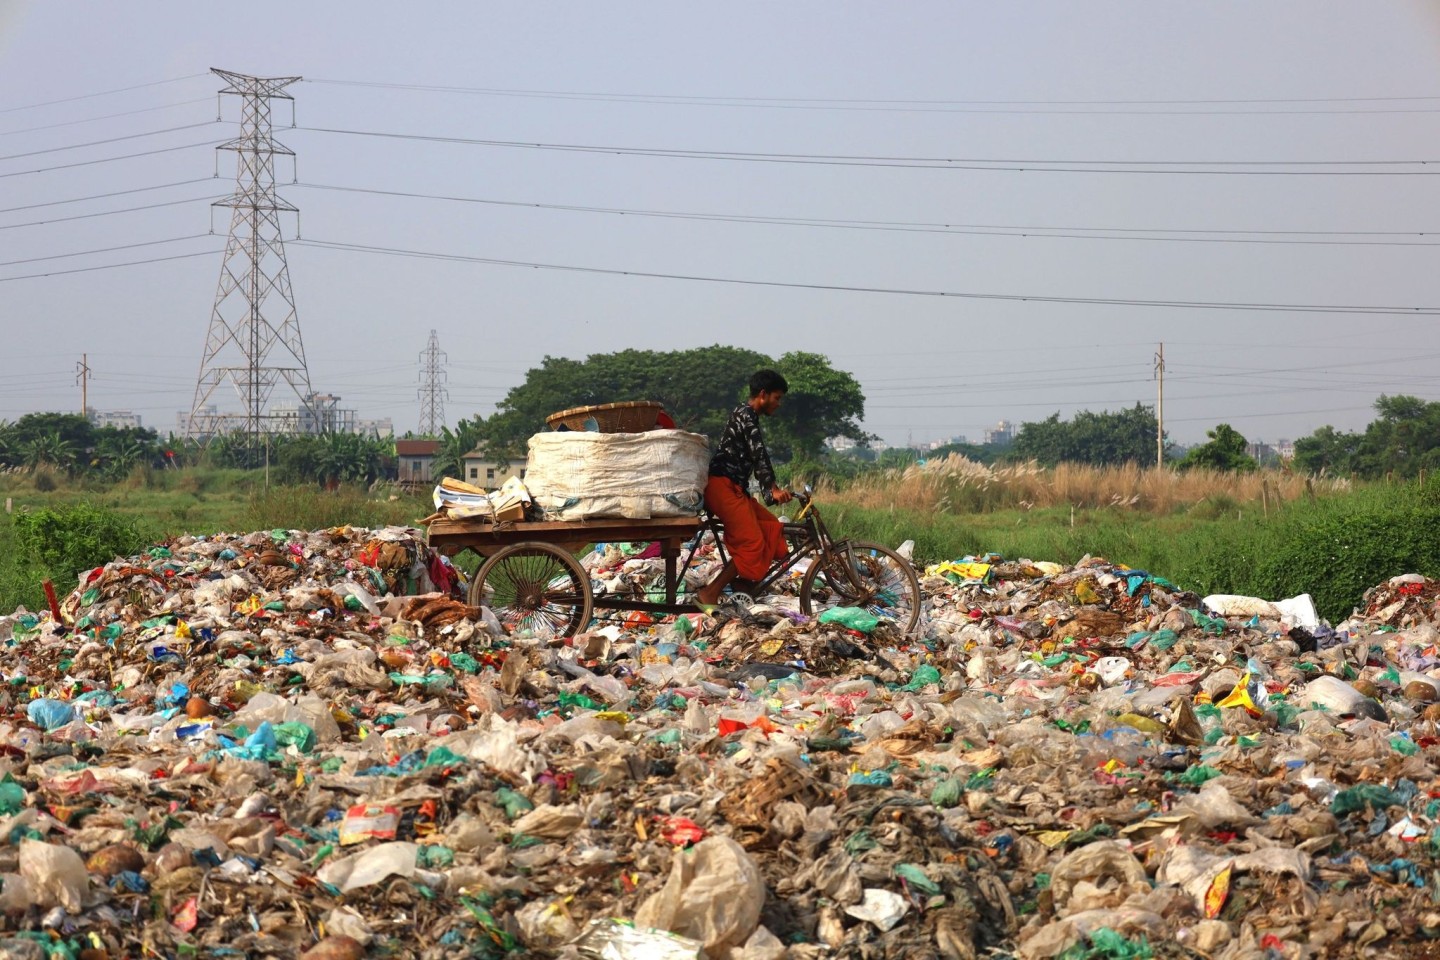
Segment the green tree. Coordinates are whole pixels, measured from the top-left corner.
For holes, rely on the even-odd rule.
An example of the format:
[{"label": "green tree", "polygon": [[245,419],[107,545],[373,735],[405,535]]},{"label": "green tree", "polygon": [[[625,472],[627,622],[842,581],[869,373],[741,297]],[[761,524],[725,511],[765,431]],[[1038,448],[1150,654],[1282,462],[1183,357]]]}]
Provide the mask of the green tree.
[{"label": "green tree", "polygon": [[54,412],[38,412],[24,415],[9,427],[13,441],[22,446],[42,437],[57,436],[72,452],[81,453],[88,451],[93,447],[95,429],[86,417],[80,415]]},{"label": "green tree", "polygon": [[33,471],[46,467],[69,470],[76,462],[76,451],[71,443],[62,438],[59,432],[51,431],[33,437],[22,444],[22,454],[24,463]]},{"label": "green tree", "polygon": [[1257,469],[1257,462],[1246,452],[1247,440],[1229,424],[1221,423],[1207,433],[1208,442],[1190,449],[1180,464],[1181,469],[1206,468],[1225,471],[1248,472]]},{"label": "green tree", "polygon": [[0,467],[11,467],[20,465],[20,456],[19,443],[14,432],[13,425],[6,421],[0,420]]},{"label": "green tree", "polygon": [[833,368],[823,355],[805,352],[790,352],[779,358],[776,368],[787,380],[789,389],[770,432],[781,445],[788,446],[790,455],[797,459],[814,462],[821,459],[826,439],[842,437],[859,442],[870,440],[870,436],[858,425],[864,414],[864,396],[859,383],[851,374]]},{"label": "green tree", "polygon": [[1404,476],[1413,476],[1440,456],[1440,403],[1428,402],[1409,395],[1381,396],[1373,404],[1378,415],[1367,427],[1353,459],[1354,470],[1364,476],[1374,478],[1391,472]]},{"label": "green tree", "polygon": [[1362,439],[1360,434],[1339,432],[1332,426],[1327,425],[1316,430],[1311,436],[1299,439],[1295,443],[1294,468],[1302,473],[1315,474],[1343,474],[1351,472],[1354,467],[1354,460]]},{"label": "green tree", "polygon": [[1154,462],[1157,422],[1152,409],[1137,403],[1134,407],[1114,412],[1079,411],[1068,421],[1061,421],[1058,412],[1042,421],[1023,423],[1007,455],[1007,459],[1033,460],[1047,466],[1068,462],[1105,466]]},{"label": "green tree", "polygon": [[479,447],[486,438],[486,418],[477,417],[460,420],[453,429],[448,426],[442,427],[438,448],[432,470],[435,478],[449,477],[464,479],[464,456]]},{"label": "green tree", "polygon": [[135,466],[144,465],[154,467],[163,465],[164,456],[155,431],[142,428],[128,428],[100,427],[93,432],[93,445],[88,456],[87,469],[113,480],[125,477]]},{"label": "green tree", "polygon": [[834,436],[865,438],[858,422],[863,415],[864,397],[852,375],[833,369],[823,355],[795,352],[776,360],[748,349],[716,345],[677,351],[630,350],[592,355],[581,361],[546,356],[540,367],[529,370],[524,383],[511,390],[489,418],[462,422],[467,432],[451,431],[453,437],[464,437],[498,458],[524,458],[527,437],[544,429],[546,416],[564,409],[613,402],[652,400],[662,403],[680,427],[717,438],[731,410],[746,398],[749,376],[758,369],[772,367],[787,375],[792,387],[774,423],[766,425],[776,442],[777,455],[787,450],[801,456],[818,457],[827,438]]}]

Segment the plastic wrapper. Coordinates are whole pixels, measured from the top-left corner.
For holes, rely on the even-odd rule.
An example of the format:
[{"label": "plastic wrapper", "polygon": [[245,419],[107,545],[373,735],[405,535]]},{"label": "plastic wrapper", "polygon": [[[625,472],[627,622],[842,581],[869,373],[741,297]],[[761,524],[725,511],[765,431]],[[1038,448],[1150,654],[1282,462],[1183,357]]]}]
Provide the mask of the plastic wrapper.
[{"label": "plastic wrapper", "polygon": [[700,960],[705,956],[701,942],[663,931],[639,928],[616,919],[598,919],[591,922],[588,928],[574,943],[580,956],[592,960]]}]

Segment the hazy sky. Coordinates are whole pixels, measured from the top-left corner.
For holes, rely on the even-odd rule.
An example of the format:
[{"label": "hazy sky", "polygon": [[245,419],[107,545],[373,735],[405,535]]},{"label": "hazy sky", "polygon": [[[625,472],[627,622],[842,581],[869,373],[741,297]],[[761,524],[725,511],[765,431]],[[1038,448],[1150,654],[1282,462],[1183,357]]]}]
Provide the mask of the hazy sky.
[{"label": "hazy sky", "polygon": [[[92,407],[136,410],[164,433],[190,405],[217,281],[226,217],[207,204],[233,187],[234,155],[217,160],[212,145],[237,133],[238,103],[228,96],[218,124],[213,66],[258,75],[296,75],[296,128],[276,132],[297,154],[298,181],[280,192],[300,208],[300,236],[287,250],[313,386],[405,431],[418,425],[418,357],[433,327],[449,359],[448,421],[485,412],[545,356],[728,343],[771,352],[818,350],[863,383],[868,427],[892,443],[978,433],[992,423],[1155,402],[1155,346],[1166,342],[1166,423],[1174,440],[1192,442],[1223,420],[1253,439],[1297,438],[1326,423],[1359,430],[1382,391],[1438,399],[1440,280],[1440,9],[1434,2],[1059,2],[398,4],[371,2],[0,2],[0,419],[80,405],[74,364],[88,353]],[[472,258],[451,261],[305,245],[311,241]],[[1318,312],[1297,307],[1400,308],[1414,313]],[[475,258],[613,271],[585,272],[475,262]],[[1182,306],[1178,303],[1274,305],[1283,309]],[[543,144],[541,149],[453,141]]]}]

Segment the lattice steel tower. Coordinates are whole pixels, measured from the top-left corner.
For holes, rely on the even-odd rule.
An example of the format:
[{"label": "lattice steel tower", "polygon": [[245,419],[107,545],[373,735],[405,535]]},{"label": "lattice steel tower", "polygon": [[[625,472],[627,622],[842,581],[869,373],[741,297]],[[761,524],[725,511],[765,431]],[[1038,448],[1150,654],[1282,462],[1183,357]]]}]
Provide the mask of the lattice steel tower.
[{"label": "lattice steel tower", "polygon": [[[275,193],[275,155],[294,157],[294,152],[271,137],[271,100],[294,100],[285,89],[301,77],[254,77],[219,69],[211,70],[228,84],[218,92],[242,97],[241,135],[216,149],[236,152],[237,182],[235,194],[213,205],[233,210],[216,296],[185,436],[208,439],[218,434],[242,429],[257,447],[262,433],[301,430],[313,397],[281,233],[280,214],[299,211]],[[272,422],[264,410],[272,392],[283,381],[298,397],[295,418]],[[227,381],[235,387],[244,409],[240,414],[216,412],[211,399],[217,388]]]},{"label": "lattice steel tower", "polygon": [[421,385],[417,392],[420,403],[420,433],[429,436],[438,436],[445,423],[444,403],[448,398],[448,391],[444,385],[447,377],[444,365],[448,355],[439,349],[437,330],[431,329],[426,349],[418,355],[423,368],[419,372]]}]

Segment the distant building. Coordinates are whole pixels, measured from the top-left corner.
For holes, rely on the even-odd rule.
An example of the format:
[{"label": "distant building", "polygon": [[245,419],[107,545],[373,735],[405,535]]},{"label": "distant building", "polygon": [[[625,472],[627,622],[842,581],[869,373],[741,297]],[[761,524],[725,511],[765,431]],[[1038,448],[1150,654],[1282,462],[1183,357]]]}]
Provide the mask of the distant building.
[{"label": "distant building", "polygon": [[276,404],[267,409],[271,430],[276,433],[291,434],[356,433],[358,418],[355,410],[339,408],[339,395],[311,393],[300,404]]},{"label": "distant building", "polygon": [[995,428],[985,430],[982,435],[982,443],[986,445],[993,445],[1004,446],[1013,442],[1017,432],[1015,424],[1007,420],[1000,420]]},{"label": "distant building", "polygon": [[958,445],[964,445],[968,443],[966,436],[962,435],[958,435],[948,438],[931,441],[928,445],[928,449],[932,451],[940,449],[944,447]]},{"label": "distant building", "polygon": [[1280,440],[1272,444],[1262,441],[1247,442],[1246,453],[1262,465],[1292,460],[1294,456],[1294,442],[1289,440]]},{"label": "distant building", "polygon": [[[380,438],[392,437],[394,432],[391,418],[360,419],[355,409],[339,407],[340,395],[311,393],[303,401],[273,404],[262,415],[261,429],[270,433],[284,435],[309,435],[344,433]],[[246,429],[245,414],[237,412],[222,413],[214,406],[207,406],[196,413],[196,422],[202,435],[212,430],[219,434]],[[189,411],[182,411],[177,414],[178,433],[186,435],[190,422]]]},{"label": "distant building", "polygon": [[436,480],[433,474],[434,461],[440,445],[437,440],[397,440],[395,444],[396,450],[398,479],[403,482],[411,483],[428,484]]},{"label": "distant building", "polygon": [[476,449],[465,455],[463,459],[465,475],[462,479],[469,484],[486,489],[496,489],[512,476],[523,480],[526,472],[524,461],[499,461],[492,458],[482,450]]},{"label": "distant building", "polygon": [[355,432],[362,436],[381,439],[393,437],[394,433],[393,423],[391,417],[371,419],[357,419]]},{"label": "distant building", "polygon": [[856,441],[847,437],[836,437],[827,440],[827,446],[833,451],[838,452],[842,452],[854,449],[857,445]]},{"label": "distant building", "polygon": [[107,411],[97,411],[90,408],[87,412],[88,419],[96,427],[103,428],[108,427],[119,429],[143,429],[142,420],[140,415],[127,410]]}]

